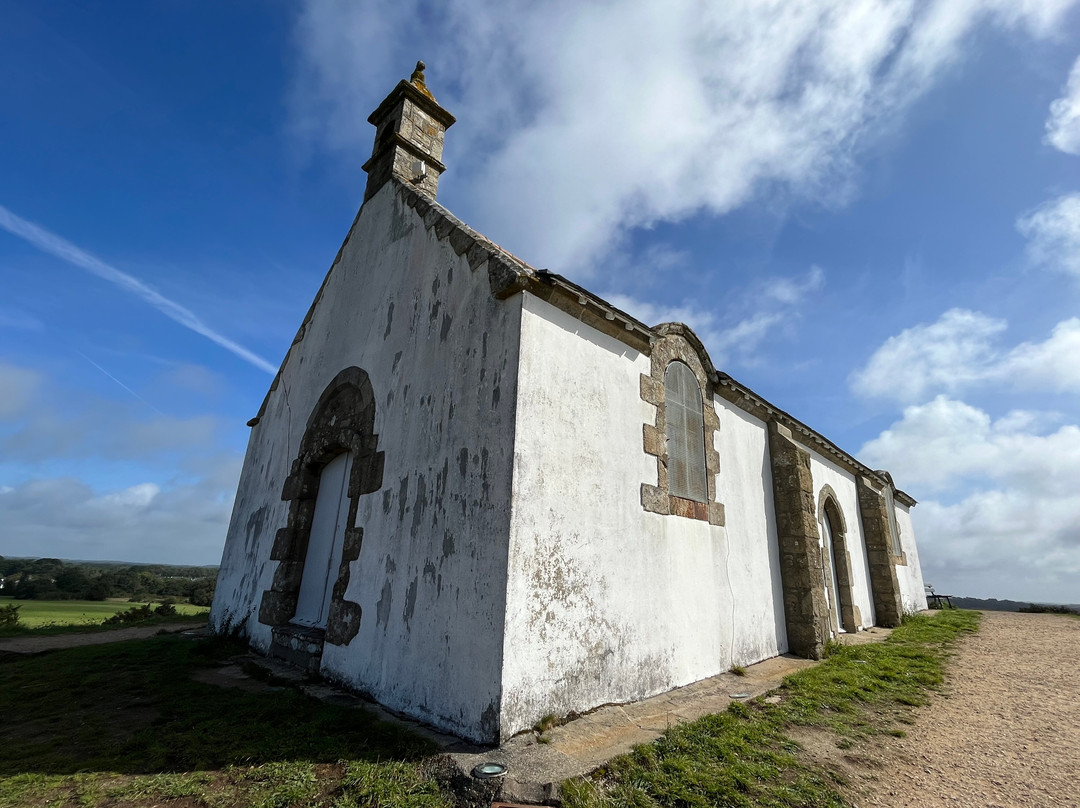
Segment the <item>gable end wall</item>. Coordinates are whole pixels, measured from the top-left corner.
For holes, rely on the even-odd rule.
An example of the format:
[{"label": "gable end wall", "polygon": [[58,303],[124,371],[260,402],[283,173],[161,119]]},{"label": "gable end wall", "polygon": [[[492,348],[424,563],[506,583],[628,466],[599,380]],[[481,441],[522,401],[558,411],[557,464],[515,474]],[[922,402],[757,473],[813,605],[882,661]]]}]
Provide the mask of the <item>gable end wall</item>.
[{"label": "gable end wall", "polygon": [[500,301],[493,298],[486,259],[471,265],[468,256],[457,251],[436,218],[408,204],[409,193],[389,182],[363,207],[298,336],[252,430],[224,555],[212,620],[217,629],[244,625],[254,647],[265,652],[271,643],[270,627],[258,621],[259,598],[271,587],[277,563],[269,558],[276,533],[287,524],[287,504],[281,497],[310,412],[329,382],[344,368],[355,365],[369,375],[376,403],[374,430],[383,459],[381,488],[357,499],[355,529],[362,533],[358,558],[349,565],[345,599],[359,605],[359,628],[347,644],[324,644],[321,673],[371,695],[382,704],[473,740],[488,741],[497,738],[514,430],[520,300]]}]

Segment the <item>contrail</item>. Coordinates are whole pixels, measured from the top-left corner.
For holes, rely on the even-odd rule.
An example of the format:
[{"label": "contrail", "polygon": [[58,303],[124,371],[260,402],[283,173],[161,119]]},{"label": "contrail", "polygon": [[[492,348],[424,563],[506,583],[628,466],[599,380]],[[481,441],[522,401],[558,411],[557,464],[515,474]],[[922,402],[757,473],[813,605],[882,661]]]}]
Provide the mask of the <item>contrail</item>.
[{"label": "contrail", "polygon": [[75,351],[84,359],[134,397],[149,407],[160,415],[165,415],[165,414],[121,381],[80,351]]},{"label": "contrail", "polygon": [[253,365],[271,374],[276,374],[277,368],[250,350],[213,330],[189,309],[165,297],[138,279],[113,267],[58,236],[22,218],[0,204],[0,227],[32,244],[41,250],[81,268],[133,294],[156,308],[172,320],[205,337]]}]

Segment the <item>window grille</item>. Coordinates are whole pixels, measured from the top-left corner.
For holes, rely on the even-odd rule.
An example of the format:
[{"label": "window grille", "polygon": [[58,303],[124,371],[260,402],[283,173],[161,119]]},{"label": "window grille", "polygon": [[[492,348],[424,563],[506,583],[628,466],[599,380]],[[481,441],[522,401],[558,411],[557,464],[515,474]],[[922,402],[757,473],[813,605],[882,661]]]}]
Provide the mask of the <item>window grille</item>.
[{"label": "window grille", "polygon": [[703,503],[708,501],[704,437],[703,407],[701,390],[696,377],[689,367],[679,362],[671,362],[665,371],[665,432],[668,461],[668,489],[670,494]]},{"label": "window grille", "polygon": [[895,515],[895,503],[891,484],[886,484],[884,491],[893,556],[900,556],[902,553],[902,548],[900,540],[899,531]]}]

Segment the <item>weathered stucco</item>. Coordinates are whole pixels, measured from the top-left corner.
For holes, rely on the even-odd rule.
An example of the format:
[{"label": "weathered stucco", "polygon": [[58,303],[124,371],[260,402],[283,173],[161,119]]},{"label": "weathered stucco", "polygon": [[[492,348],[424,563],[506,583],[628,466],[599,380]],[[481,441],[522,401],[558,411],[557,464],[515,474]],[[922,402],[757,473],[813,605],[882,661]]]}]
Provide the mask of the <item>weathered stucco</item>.
[{"label": "weathered stucco", "polygon": [[655,408],[640,397],[640,377],[650,374],[650,358],[527,293],[523,302],[514,479],[514,511],[511,525],[501,720],[504,734],[527,728],[546,713],[565,714],[607,702],[639,699],[782,651],[784,634],[774,600],[778,593],[768,498],[762,486],[763,429],[724,406],[717,413],[730,424],[730,437],[721,423],[716,440],[721,453],[756,455],[756,462],[725,464],[716,487],[721,498],[739,503],[723,528],[698,519],[648,512],[639,501],[641,482],[657,480],[656,459],[642,450],[642,425],[655,423]]},{"label": "weathered stucco", "polygon": [[852,578],[851,587],[855,606],[858,611],[858,627],[867,628],[876,624],[864,536],[858,506],[854,475],[830,459],[810,451],[810,465],[816,501],[819,505],[816,515],[819,527],[824,517],[820,507],[823,489],[828,485],[844,520],[845,530],[845,549],[849,557]]},{"label": "weathered stucco", "polygon": [[[827,602],[840,603],[843,626],[896,623],[902,611],[926,606],[906,494],[896,492],[901,553],[887,546],[893,534],[881,491],[893,491],[887,474],[875,472],[715,368],[693,330],[677,322],[650,327],[558,274],[532,268],[475,232],[435,202],[445,131],[455,119],[434,101],[419,63],[368,119],[376,128],[365,201],[255,418],[225,548],[210,622],[217,632],[242,630],[255,648],[367,693],[385,705],[475,741],[499,741],[545,716],[639,699],[789,650],[819,657],[831,630]],[[704,444],[675,457],[694,485],[668,484],[669,452],[665,371],[674,360],[688,366],[701,390]],[[845,551],[835,584],[821,538],[825,503],[835,508]],[[321,556],[321,566],[307,560],[311,534]],[[337,487],[319,488],[328,462]],[[334,498],[331,524],[317,504]],[[676,397],[696,403],[688,384]]]},{"label": "weathered stucco", "polygon": [[910,509],[907,505],[897,502],[895,510],[896,523],[900,533],[901,544],[906,562],[903,566],[897,566],[896,569],[903,607],[905,613],[917,612],[928,607]]},{"label": "weathered stucco", "polygon": [[512,471],[520,299],[502,302],[493,298],[485,261],[474,268],[420,212],[406,204],[408,193],[391,181],[364,205],[252,431],[223,559],[211,621],[218,629],[243,625],[256,649],[269,650],[272,628],[258,620],[260,598],[272,585],[278,562],[270,559],[275,534],[287,525],[288,504],[280,499],[310,413],[329,382],[345,367],[358,367],[369,375],[375,399],[375,434],[383,456],[381,489],[356,499],[354,527],[363,530],[359,556],[351,565],[344,600],[357,604],[360,616],[355,635],[344,644],[325,643],[320,672],[370,694],[384,704],[470,738],[489,741],[497,736]]}]

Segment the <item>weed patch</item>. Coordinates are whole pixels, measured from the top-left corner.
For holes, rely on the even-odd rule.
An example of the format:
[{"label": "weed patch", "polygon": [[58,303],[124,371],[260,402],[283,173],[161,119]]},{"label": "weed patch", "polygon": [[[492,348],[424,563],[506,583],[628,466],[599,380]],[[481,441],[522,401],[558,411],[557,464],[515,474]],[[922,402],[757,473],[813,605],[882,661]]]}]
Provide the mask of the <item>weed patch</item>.
[{"label": "weed patch", "polygon": [[979,614],[951,609],[932,617],[912,615],[885,642],[860,645],[831,644],[825,662],[788,677],[777,692],[781,699],[776,705],[759,699],[751,703],[733,703],[726,712],[671,729],[657,741],[639,747],[588,777],[564,783],[565,808],[636,808],[730,806],[846,806],[837,788],[843,779],[837,774],[803,762],[790,731],[802,727],[825,728],[847,749],[867,735],[904,733],[895,720],[908,706],[925,704],[930,693],[941,684],[950,646],[960,634],[977,630]]},{"label": "weed patch", "polygon": [[192,679],[192,672],[214,666],[243,650],[242,646],[166,636],[146,640],[76,648],[10,661],[0,667],[0,805],[149,806],[172,800],[183,806],[285,806],[322,804],[326,806],[405,806],[409,808],[443,808],[448,805],[434,783],[421,774],[419,762],[433,751],[428,743],[394,725],[379,721],[366,711],[324,704],[295,691],[252,692],[203,684]]}]

